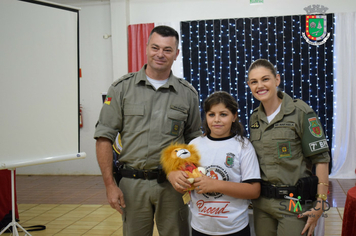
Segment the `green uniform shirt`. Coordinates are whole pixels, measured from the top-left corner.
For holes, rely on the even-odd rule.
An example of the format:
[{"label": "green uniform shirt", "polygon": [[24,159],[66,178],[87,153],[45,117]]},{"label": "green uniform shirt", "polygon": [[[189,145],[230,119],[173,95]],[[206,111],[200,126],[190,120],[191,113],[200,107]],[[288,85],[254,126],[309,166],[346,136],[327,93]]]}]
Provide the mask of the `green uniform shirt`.
[{"label": "green uniform shirt", "polygon": [[194,88],[186,81],[176,77],[171,73],[166,84],[162,86],[157,90],[151,85],[147,79],[145,72],[146,64],[140,71],[133,73],[129,73],[113,83],[109,89],[97,123],[94,138],[104,137],[110,139],[113,143],[119,131],[120,132],[123,150],[120,155],[120,161],[124,162],[130,166],[137,169],[155,169],[159,165],[160,159],[160,152],[172,142],[187,143],[194,138],[201,135],[201,128],[200,113],[198,99],[198,94]]},{"label": "green uniform shirt", "polygon": [[269,124],[262,104],[256,108],[250,118],[250,139],[256,151],[258,157],[261,170],[261,176],[263,181],[267,181],[273,184],[294,186],[299,178],[306,177],[312,175],[312,165],[319,162],[329,162],[330,160],[328,145],[324,135],[322,127],[318,118],[314,111],[304,101],[297,99],[294,100],[288,95],[279,91],[278,96],[282,99],[281,110]]}]

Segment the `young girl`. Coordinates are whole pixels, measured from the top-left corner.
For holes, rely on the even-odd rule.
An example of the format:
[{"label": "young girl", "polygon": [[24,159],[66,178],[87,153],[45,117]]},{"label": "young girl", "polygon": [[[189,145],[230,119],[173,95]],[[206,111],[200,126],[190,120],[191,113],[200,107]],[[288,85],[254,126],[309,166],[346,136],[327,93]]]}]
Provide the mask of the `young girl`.
[{"label": "young girl", "polygon": [[[199,151],[201,156],[201,165],[207,169],[207,176],[196,178],[194,184],[195,190],[191,192],[191,199],[190,208],[192,215],[192,236],[215,235],[249,236],[250,232],[248,216],[248,211],[249,199],[253,199],[258,197],[260,193],[260,174],[259,167],[255,151],[251,144],[243,135],[243,127],[239,121],[237,112],[238,108],[237,103],[231,95],[226,92],[220,91],[212,94],[204,101],[204,111],[206,115],[203,123],[204,135],[193,140],[189,143],[195,145]],[[182,178],[178,181],[183,189],[190,186],[187,181],[182,182]],[[183,171],[180,175],[184,175]]]}]

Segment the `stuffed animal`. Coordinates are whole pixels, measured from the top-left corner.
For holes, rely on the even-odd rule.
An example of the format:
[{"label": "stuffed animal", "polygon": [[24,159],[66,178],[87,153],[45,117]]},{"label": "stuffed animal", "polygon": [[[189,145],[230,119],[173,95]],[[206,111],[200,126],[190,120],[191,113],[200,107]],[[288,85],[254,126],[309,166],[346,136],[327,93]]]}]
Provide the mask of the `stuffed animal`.
[{"label": "stuffed animal", "polygon": [[[182,170],[189,176],[188,180],[192,183],[194,182],[194,178],[200,177],[204,174],[205,176],[206,172],[204,167],[200,167],[200,155],[198,151],[194,145],[180,144],[172,144],[164,149],[161,154],[161,164],[163,169],[167,175],[172,171]],[[191,188],[187,189],[187,191],[195,189],[193,185]]]}]

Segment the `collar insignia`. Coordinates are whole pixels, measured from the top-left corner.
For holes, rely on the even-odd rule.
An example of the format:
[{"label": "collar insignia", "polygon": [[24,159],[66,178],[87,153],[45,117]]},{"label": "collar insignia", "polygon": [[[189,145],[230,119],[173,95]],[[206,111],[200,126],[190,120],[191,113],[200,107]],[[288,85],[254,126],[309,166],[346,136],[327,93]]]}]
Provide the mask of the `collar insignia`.
[{"label": "collar insignia", "polygon": [[254,129],[258,129],[260,126],[259,121],[256,121],[255,123],[250,126],[250,128]]}]

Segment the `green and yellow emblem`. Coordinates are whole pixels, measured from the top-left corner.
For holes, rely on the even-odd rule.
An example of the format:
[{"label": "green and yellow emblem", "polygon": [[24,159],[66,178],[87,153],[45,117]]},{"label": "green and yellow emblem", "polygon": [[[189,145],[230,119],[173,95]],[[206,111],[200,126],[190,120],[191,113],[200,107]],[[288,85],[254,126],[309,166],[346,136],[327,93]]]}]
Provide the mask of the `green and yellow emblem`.
[{"label": "green and yellow emblem", "polygon": [[234,160],[235,156],[233,153],[227,153],[226,156],[225,166],[229,168],[232,168],[234,164]]},{"label": "green and yellow emblem", "polygon": [[327,32],[327,19],[326,15],[306,15],[305,26],[305,30],[302,34],[307,43],[308,43],[312,45],[320,45],[325,43],[330,36],[330,33]]},{"label": "green and yellow emblem", "polygon": [[307,15],[306,18],[306,34],[309,39],[314,40],[321,40],[325,37],[327,32],[326,29],[326,15]]}]

